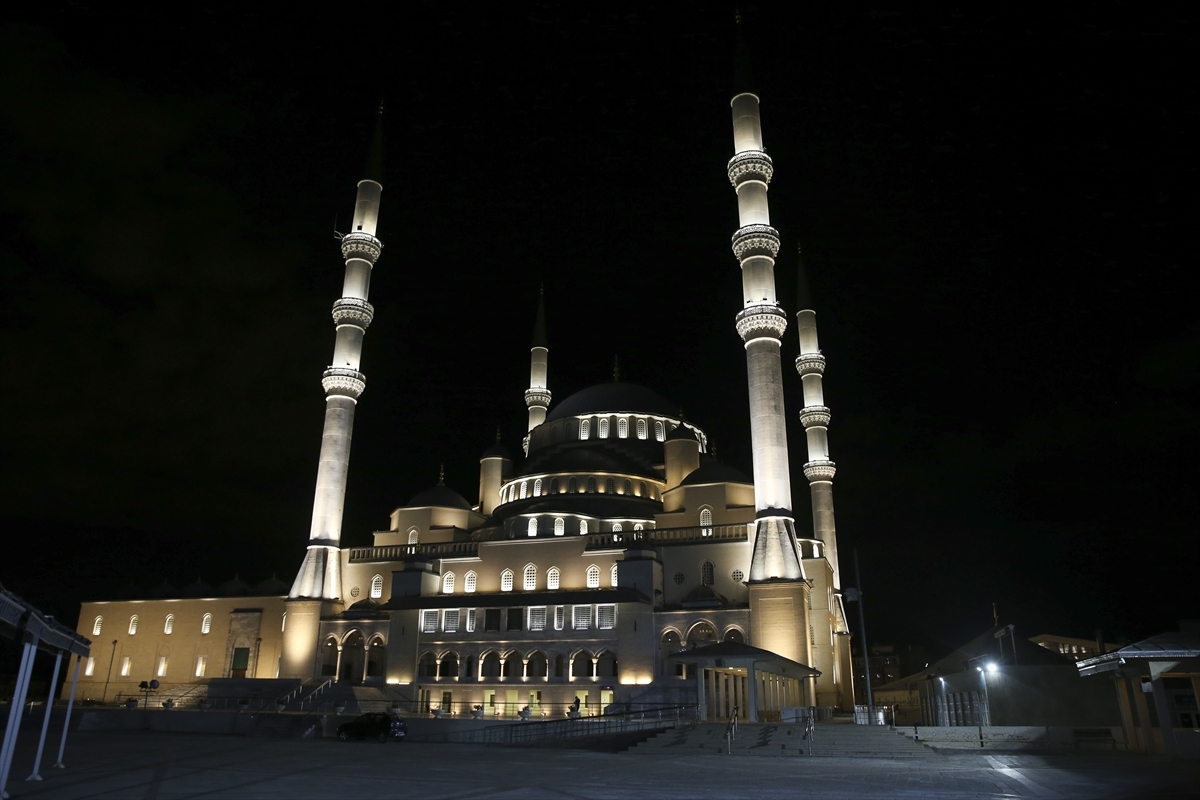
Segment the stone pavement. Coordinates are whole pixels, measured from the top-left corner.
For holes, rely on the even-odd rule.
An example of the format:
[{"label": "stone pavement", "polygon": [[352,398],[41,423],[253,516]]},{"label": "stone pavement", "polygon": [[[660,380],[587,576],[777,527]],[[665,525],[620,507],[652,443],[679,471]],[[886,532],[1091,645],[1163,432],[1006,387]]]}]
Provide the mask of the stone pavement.
[{"label": "stone pavement", "polygon": [[339,742],[324,739],[280,740],[211,735],[138,731],[74,733],[68,744],[65,771],[43,769],[44,782],[24,782],[34,756],[30,744],[18,746],[9,791],[13,800],[75,798],[162,800],[177,798],[370,798],[596,798],[651,797],[661,800],[707,797],[772,799],[797,797],[866,800],[874,798],[1081,798],[1181,798],[1198,796],[1200,764],[1175,762],[1129,753],[1040,755],[952,754],[920,759],[750,758],[707,753],[655,758],[584,751],[409,743]]}]

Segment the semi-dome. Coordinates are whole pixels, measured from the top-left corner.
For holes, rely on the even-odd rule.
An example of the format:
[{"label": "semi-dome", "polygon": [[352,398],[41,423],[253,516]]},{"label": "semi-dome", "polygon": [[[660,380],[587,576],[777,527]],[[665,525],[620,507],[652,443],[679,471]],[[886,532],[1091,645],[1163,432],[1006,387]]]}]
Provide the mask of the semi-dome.
[{"label": "semi-dome", "polygon": [[217,587],[217,594],[224,597],[239,596],[245,596],[251,594],[251,586],[236,575],[234,579],[227,581]]},{"label": "semi-dome", "polygon": [[414,496],[406,503],[404,507],[425,507],[430,506],[452,508],[471,511],[472,506],[463,496],[440,482],[438,485]]},{"label": "semi-dome", "polygon": [[636,384],[620,382],[611,382],[593,386],[572,394],[553,407],[547,417],[547,421],[602,412],[619,413],[625,412],[649,414],[674,418],[679,407],[651,389]]},{"label": "semi-dome", "polygon": [[709,460],[684,478],[680,485],[686,486],[719,483],[730,483],[750,484],[754,482],[738,470],[730,466],[715,460]]},{"label": "semi-dome", "polygon": [[256,595],[267,596],[288,594],[290,586],[272,575],[272,577],[264,580],[254,586],[254,592]]}]

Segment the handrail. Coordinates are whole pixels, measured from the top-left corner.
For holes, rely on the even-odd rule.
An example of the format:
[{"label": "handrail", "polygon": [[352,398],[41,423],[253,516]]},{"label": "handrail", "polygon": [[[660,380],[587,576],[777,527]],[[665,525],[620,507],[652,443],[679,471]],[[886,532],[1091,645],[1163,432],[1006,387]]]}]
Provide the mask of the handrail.
[{"label": "handrail", "polygon": [[301,709],[302,711],[305,703],[312,700],[333,684],[333,678],[329,678],[317,687],[311,692],[299,701]]},{"label": "handrail", "polygon": [[727,743],[727,754],[731,754],[731,748],[732,742],[736,737],[739,708],[735,705],[732,710],[725,732],[725,736]]}]

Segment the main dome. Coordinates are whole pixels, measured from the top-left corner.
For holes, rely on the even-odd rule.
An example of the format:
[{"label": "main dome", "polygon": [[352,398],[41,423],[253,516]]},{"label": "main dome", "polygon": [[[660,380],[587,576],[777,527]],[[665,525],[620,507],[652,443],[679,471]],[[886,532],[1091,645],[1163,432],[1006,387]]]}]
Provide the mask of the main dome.
[{"label": "main dome", "polygon": [[547,417],[547,421],[604,412],[611,413],[639,413],[675,418],[678,414],[678,406],[651,389],[633,383],[611,382],[589,387],[570,395],[552,408]]}]

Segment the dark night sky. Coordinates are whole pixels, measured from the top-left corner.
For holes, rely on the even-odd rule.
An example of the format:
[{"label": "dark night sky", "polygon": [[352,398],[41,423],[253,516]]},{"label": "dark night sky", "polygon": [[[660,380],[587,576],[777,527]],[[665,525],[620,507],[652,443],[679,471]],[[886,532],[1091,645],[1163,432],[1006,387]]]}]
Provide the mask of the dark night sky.
[{"label": "dark night sky", "polygon": [[[164,581],[292,578],[306,544],[322,416],[320,375],[333,349],[329,308],[342,286],[334,217],[347,224],[379,94],[388,104],[380,258],[370,294],[377,313],[363,352],[368,384],[356,420],[343,541],[365,544],[395,506],[435,482],[441,461],[449,484],[476,500],[479,456],[499,425],[511,450],[520,450],[530,331],[539,281],[547,295],[551,386],[557,399],[609,377],[616,353],[626,379],[656,387],[710,433],[723,460],[750,471],[744,353],[733,328],[741,280],[727,242],[737,225],[735,196],[723,172],[731,150],[732,14],[684,6],[500,5],[489,11],[421,2],[295,19],[204,11],[122,18],[83,3],[0,26],[0,256],[8,301],[0,325],[3,437],[4,584],[74,621],[78,600],[122,596]],[[1132,4],[956,13],[793,7],[746,10],[767,148],[776,162],[771,218],[785,240],[776,275],[787,310],[793,314],[797,244],[808,263],[824,348],[842,568],[859,548],[871,638],[946,648],[991,625],[991,603],[1028,634],[1148,636],[1195,615],[1196,452],[1200,327],[1185,276],[1184,228],[1194,230],[1196,88],[1186,67],[1196,52],[1195,19]],[[785,369],[798,517],[810,528],[799,421],[800,380]],[[782,349],[786,366],[798,352],[793,326]]]}]

